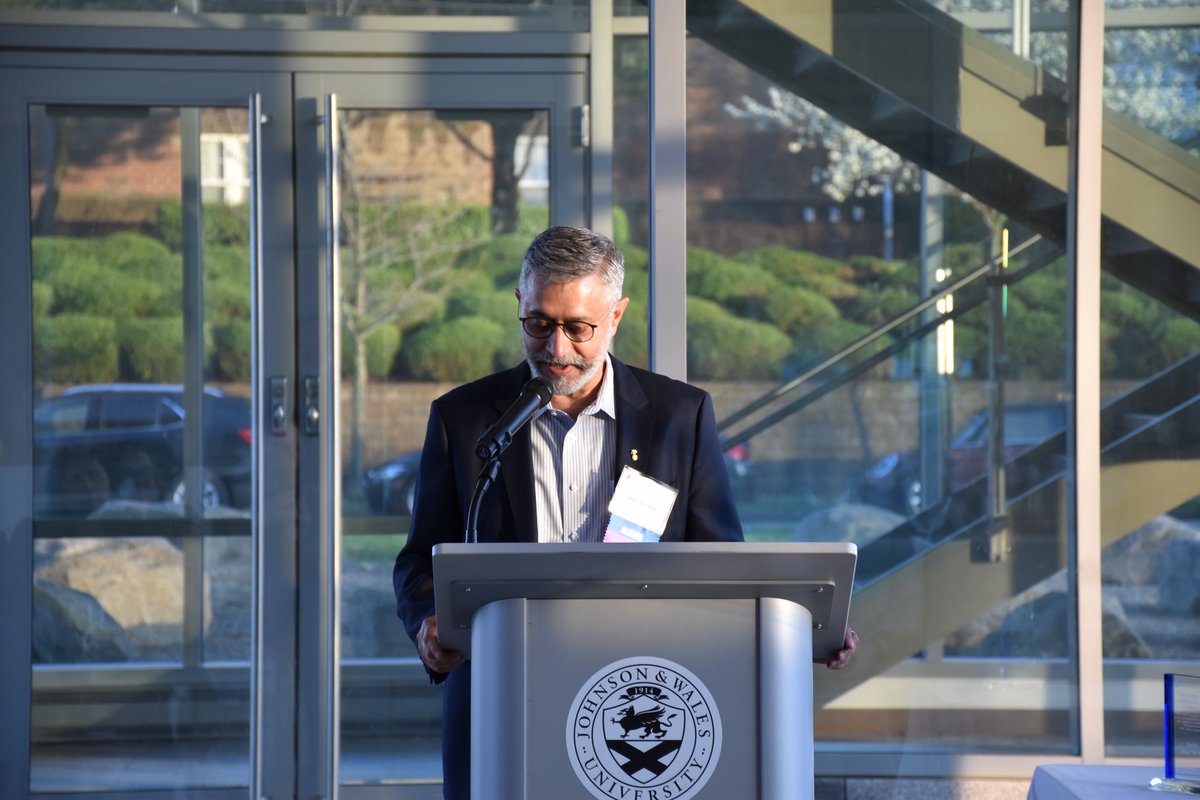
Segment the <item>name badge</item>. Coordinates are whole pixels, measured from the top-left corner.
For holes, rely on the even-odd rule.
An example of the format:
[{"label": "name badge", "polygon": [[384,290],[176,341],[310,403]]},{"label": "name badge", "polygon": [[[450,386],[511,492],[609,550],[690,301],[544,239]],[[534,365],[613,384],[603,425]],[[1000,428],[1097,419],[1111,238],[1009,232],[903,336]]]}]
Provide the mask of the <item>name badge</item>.
[{"label": "name badge", "polygon": [[625,465],[608,507],[610,518],[604,538],[604,542],[628,543],[633,542],[655,542],[660,541],[678,493],[677,489]]}]

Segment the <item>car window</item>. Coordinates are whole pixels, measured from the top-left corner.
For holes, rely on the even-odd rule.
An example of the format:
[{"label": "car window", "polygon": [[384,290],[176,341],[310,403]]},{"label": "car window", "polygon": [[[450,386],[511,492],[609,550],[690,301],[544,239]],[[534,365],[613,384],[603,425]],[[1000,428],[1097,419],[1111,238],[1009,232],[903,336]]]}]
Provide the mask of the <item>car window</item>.
[{"label": "car window", "polygon": [[90,398],[82,397],[59,397],[46,400],[35,410],[34,418],[36,433],[70,433],[84,430],[87,423]]},{"label": "car window", "polygon": [[954,440],[954,447],[966,447],[977,446],[984,442],[986,437],[988,416],[986,412],[977,412],[966,424]]},{"label": "car window", "polygon": [[1009,409],[1005,416],[1006,439],[1025,441],[1040,441],[1051,437],[1062,431],[1065,426],[1064,408],[1056,406]]},{"label": "car window", "polygon": [[118,428],[151,427],[160,424],[165,408],[160,395],[148,393],[117,393],[104,398],[104,402],[101,417],[101,428]]},{"label": "car window", "polygon": [[178,396],[170,396],[162,400],[159,412],[159,422],[163,425],[171,425],[176,424],[182,421],[183,415],[181,410],[182,398]]},{"label": "car window", "polygon": [[[1009,407],[1004,414],[1005,426],[1004,437],[1006,442],[1035,442],[1047,439],[1060,433],[1065,428],[1065,407],[1058,405]],[[986,443],[987,435],[988,412],[982,411],[973,416],[954,439],[954,446],[959,448],[972,447],[981,447]]]}]

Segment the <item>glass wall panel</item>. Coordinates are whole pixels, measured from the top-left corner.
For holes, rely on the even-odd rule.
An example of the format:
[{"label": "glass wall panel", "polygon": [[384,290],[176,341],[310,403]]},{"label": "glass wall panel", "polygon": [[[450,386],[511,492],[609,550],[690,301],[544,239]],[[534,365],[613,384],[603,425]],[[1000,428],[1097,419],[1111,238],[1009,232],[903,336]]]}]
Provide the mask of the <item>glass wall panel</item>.
[{"label": "glass wall panel", "polygon": [[456,385],[517,364],[523,359],[514,292],[523,254],[531,239],[549,224],[549,122],[546,110],[346,110],[341,111],[342,270],[344,451],[342,613],[342,780],[347,783],[422,782],[440,779],[441,690],[431,685],[396,615],[390,568],[407,534],[430,402]]},{"label": "glass wall panel", "polygon": [[724,4],[688,3],[688,376],[713,393],[748,539],[785,541],[854,540],[861,552],[852,617],[864,641],[853,671],[816,675],[818,748],[865,744],[905,756],[944,753],[1069,753],[1077,749],[1075,673],[1065,556],[1070,534],[1066,527],[1067,271],[1064,254],[1067,160],[1061,83],[1043,87],[1010,48],[922,4],[892,3],[878,13],[783,14],[735,15]]},{"label": "glass wall panel", "polygon": [[34,431],[32,788],[35,792],[166,789],[248,785],[251,452],[249,219],[245,200],[247,117],[245,109],[33,106],[30,112]]},{"label": "glass wall panel", "polygon": [[1200,403],[1200,298],[1195,289],[1200,272],[1200,124],[1200,12],[1174,25],[1149,27],[1155,18],[1143,13],[1147,27],[1107,30],[1105,104],[1112,111],[1105,127],[1104,206],[1107,223],[1101,249],[1106,268],[1102,297],[1102,452],[1103,610],[1106,750],[1110,755],[1162,757],[1162,673],[1196,674],[1200,667]]},{"label": "glass wall panel", "polygon": [[631,299],[613,346],[614,353],[626,363],[645,368],[648,364],[649,256],[648,90],[649,82],[649,44],[644,31],[636,35],[619,35],[614,38],[613,59],[614,110],[613,153],[614,241],[626,256],[625,292]]}]

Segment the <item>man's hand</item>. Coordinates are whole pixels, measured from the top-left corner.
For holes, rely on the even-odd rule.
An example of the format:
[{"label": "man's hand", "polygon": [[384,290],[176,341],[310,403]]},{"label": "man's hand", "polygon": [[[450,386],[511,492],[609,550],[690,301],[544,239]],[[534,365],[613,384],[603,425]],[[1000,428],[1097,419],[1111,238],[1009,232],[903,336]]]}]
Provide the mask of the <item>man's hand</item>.
[{"label": "man's hand", "polygon": [[857,649],[859,639],[858,634],[851,628],[848,627],[843,648],[837,654],[833,659],[825,662],[827,667],[834,670],[844,668],[853,657]]},{"label": "man's hand", "polygon": [[464,659],[462,654],[456,651],[443,649],[440,645],[437,633],[437,622],[435,616],[430,616],[423,620],[417,638],[417,647],[420,658],[427,667],[434,672],[441,673],[447,673],[462,663]]}]

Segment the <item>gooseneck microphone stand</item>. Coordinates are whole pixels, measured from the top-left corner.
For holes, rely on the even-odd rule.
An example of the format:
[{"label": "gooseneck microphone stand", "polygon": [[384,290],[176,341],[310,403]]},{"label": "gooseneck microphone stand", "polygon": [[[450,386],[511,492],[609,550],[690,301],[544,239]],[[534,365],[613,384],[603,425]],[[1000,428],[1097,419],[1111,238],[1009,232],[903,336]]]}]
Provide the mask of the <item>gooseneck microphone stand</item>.
[{"label": "gooseneck microphone stand", "polygon": [[496,452],[485,461],[481,469],[469,504],[464,537],[464,542],[470,544],[478,543],[477,525],[479,512],[483,497],[497,477],[500,465],[500,452]]},{"label": "gooseneck microphone stand", "polygon": [[503,415],[484,431],[476,444],[476,454],[483,462],[468,509],[463,543],[471,544],[478,543],[477,527],[478,517],[484,494],[492,485],[498,474],[501,454],[509,447],[517,431],[530,422],[552,399],[552,387],[543,379],[535,377],[526,383],[519,396]]}]

